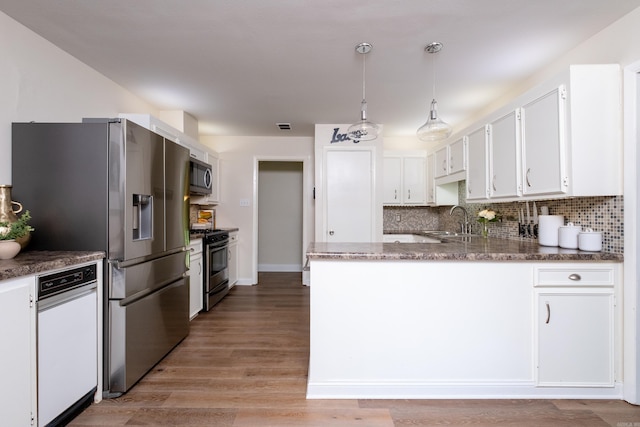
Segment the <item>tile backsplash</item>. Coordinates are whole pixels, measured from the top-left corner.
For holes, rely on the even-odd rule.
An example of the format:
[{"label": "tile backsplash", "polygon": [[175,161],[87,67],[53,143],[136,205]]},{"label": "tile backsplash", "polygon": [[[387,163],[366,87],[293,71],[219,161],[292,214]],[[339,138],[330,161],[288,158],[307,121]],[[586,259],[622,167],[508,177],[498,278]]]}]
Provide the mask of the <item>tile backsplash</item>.
[{"label": "tile backsplash", "polygon": [[[603,252],[623,253],[624,225],[624,218],[623,196],[608,196],[604,197],[585,197],[561,199],[537,200],[536,204],[539,212],[542,206],[547,206],[551,215],[564,215],[565,223],[571,222],[584,228],[589,228],[603,233]],[[450,216],[451,206],[446,207],[384,207],[384,222],[383,226],[385,231],[409,231],[438,230],[460,231],[460,225],[463,215],[458,209]],[[480,210],[489,208],[499,213],[502,218],[501,222],[489,223],[490,236],[519,239],[518,232],[518,213],[521,208],[526,212],[525,202],[516,202],[485,204],[464,203],[464,196],[466,190],[465,181],[459,183],[459,204],[467,210],[473,233],[480,234],[480,225],[475,218]],[[532,209],[532,202],[528,203]]]}]

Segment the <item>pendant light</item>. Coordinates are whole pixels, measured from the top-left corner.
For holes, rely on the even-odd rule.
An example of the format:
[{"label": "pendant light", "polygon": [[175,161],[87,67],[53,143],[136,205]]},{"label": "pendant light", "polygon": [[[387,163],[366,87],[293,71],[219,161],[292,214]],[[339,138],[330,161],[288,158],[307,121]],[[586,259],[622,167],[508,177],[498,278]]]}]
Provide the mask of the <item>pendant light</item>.
[{"label": "pendant light", "polygon": [[[450,136],[452,132],[452,127],[438,117],[436,95],[436,82],[435,62],[434,60],[433,75],[433,98],[431,104],[429,116],[425,124],[424,124],[417,130],[416,134],[421,141],[432,142],[442,141]],[[433,42],[425,47],[425,51],[431,54],[439,53],[443,46],[441,42]]]},{"label": "pendant light", "polygon": [[363,60],[362,69],[362,98],[360,114],[360,120],[349,127],[347,131],[349,139],[356,141],[367,141],[376,139],[378,136],[379,129],[378,125],[367,120],[366,113],[367,106],[366,99],[365,81],[366,73],[366,56],[372,49],[372,45],[368,43],[364,42],[358,44],[355,49],[358,53],[362,55]]}]

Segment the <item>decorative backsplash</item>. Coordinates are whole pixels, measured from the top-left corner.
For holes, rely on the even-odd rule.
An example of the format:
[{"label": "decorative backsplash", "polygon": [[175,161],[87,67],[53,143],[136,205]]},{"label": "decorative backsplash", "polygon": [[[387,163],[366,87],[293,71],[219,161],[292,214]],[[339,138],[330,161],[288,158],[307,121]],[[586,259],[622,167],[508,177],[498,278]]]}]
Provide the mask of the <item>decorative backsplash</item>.
[{"label": "decorative backsplash", "polygon": [[[623,253],[624,227],[624,215],[623,196],[609,196],[607,197],[588,197],[542,200],[536,200],[538,212],[542,206],[547,206],[551,215],[564,215],[565,223],[570,222],[583,228],[589,228],[603,233],[603,252]],[[412,231],[437,230],[460,231],[460,223],[463,219],[463,213],[458,209],[450,215],[451,206],[445,207],[384,207],[384,231]],[[526,239],[518,236],[518,213],[521,208],[526,212],[525,202],[516,202],[485,204],[464,203],[464,195],[466,191],[465,181],[459,183],[459,203],[468,213],[473,234],[480,234],[480,224],[476,219],[478,211],[488,208],[494,210],[502,217],[502,221],[489,224],[489,235],[505,238]],[[532,209],[532,202],[528,203]]]}]

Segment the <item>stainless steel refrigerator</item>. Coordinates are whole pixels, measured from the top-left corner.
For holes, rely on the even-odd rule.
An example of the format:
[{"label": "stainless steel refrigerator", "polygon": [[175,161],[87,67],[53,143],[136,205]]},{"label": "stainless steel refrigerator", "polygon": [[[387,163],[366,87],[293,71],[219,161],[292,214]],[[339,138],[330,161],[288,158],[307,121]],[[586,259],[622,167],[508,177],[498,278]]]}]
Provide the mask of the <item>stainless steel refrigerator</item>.
[{"label": "stainless steel refrigerator", "polygon": [[13,123],[12,128],[12,192],[14,200],[19,200],[32,216],[31,224],[35,229],[26,250],[100,250],[107,254],[104,275],[104,397],[113,397],[125,392],[187,335],[189,330],[188,257],[188,179],[189,153],[187,149],[125,119],[86,119],[81,123]]}]

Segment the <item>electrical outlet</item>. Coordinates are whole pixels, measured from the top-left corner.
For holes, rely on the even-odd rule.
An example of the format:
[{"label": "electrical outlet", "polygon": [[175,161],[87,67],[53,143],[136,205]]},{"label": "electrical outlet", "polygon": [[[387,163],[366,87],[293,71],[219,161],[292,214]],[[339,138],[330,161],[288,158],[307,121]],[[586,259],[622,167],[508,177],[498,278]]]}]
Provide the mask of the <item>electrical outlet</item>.
[{"label": "electrical outlet", "polygon": [[396,222],[400,222],[401,220],[401,216],[400,214],[396,214],[395,217]]}]

